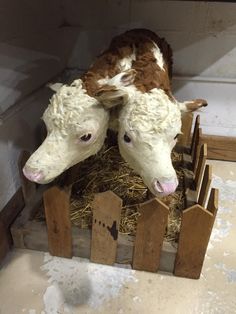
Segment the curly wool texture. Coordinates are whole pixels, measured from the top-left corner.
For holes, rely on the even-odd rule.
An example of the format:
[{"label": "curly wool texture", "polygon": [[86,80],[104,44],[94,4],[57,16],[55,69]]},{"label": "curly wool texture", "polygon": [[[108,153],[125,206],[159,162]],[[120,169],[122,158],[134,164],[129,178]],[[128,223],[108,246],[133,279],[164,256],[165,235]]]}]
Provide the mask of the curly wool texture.
[{"label": "curly wool texture", "polygon": [[154,134],[168,134],[174,127],[174,132],[181,133],[181,114],[178,103],[170,100],[169,98],[162,89],[154,89],[147,93],[142,93],[138,91],[129,91],[129,98],[126,104],[123,108],[121,112],[120,119],[120,124],[127,130],[133,131],[142,134],[142,137]]},{"label": "curly wool texture", "polygon": [[[89,96],[86,92],[82,87],[82,81],[79,79],[73,82],[70,86],[64,85],[59,89],[57,93],[52,96],[50,103],[48,107],[44,113],[43,118],[49,130],[51,129],[58,128],[65,135],[77,132],[83,128],[81,118],[85,112],[87,118],[90,114],[90,110],[95,105],[98,109],[99,103],[95,98]],[[91,112],[91,117],[95,114]],[[100,108],[104,111],[102,107]]]}]

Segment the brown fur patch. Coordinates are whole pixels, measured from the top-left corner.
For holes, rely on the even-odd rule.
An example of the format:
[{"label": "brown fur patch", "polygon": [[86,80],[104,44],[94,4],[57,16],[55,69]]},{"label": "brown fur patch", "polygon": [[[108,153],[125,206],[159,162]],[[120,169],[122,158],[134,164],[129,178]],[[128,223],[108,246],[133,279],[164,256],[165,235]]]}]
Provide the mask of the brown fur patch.
[{"label": "brown fur patch", "polygon": [[[172,95],[170,89],[170,78],[172,74],[172,52],[170,47],[165,40],[160,38],[154,33],[148,30],[142,29],[134,29],[126,32],[116,37],[112,40],[109,48],[101,54],[87,72],[82,76],[83,86],[87,91],[90,96],[94,97],[97,92],[100,88],[98,80],[108,77],[110,79],[121,72],[117,66],[118,61],[133,54],[133,49],[135,46],[136,56],[136,60],[132,62],[132,67],[137,73],[133,84],[143,93],[147,92],[154,88],[160,88],[166,91],[170,98]],[[152,42],[153,40],[161,50],[165,62],[164,67],[164,71],[156,64],[156,60],[151,50],[154,46]]]}]

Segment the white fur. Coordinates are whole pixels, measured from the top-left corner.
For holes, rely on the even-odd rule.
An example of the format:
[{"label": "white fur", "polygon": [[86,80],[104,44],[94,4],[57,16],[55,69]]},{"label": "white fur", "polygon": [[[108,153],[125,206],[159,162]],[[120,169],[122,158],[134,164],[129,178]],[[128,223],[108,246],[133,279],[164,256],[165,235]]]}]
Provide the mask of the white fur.
[{"label": "white fur", "polygon": [[119,59],[118,66],[119,70],[122,72],[126,71],[132,68],[132,62],[136,60],[136,54],[135,49],[134,47],[133,53],[131,55],[124,58],[120,60]]},{"label": "white fur", "polygon": [[154,49],[153,47],[152,51],[156,60],[158,66],[163,70],[164,70],[164,61],[163,56],[161,52],[159,47],[157,46],[155,42],[152,42],[154,46]]},{"label": "white fur", "polygon": [[[174,137],[181,132],[181,113],[177,102],[170,100],[163,90],[155,88],[148,93],[142,93],[138,91],[132,86],[125,88],[127,95],[126,102],[120,112],[119,125],[119,148],[122,156],[130,165],[133,169],[141,175],[145,183],[152,192],[156,194],[153,188],[153,184],[154,180],[158,180],[162,182],[176,180],[176,174],[171,161],[171,151],[175,143]],[[131,142],[127,144],[124,140],[125,133],[130,137]]]},{"label": "white fur", "polygon": [[[81,80],[76,80],[69,86],[62,86],[52,98],[48,107],[43,115],[43,119],[47,126],[48,134],[44,142],[30,158],[27,162],[25,167],[35,172],[40,171],[44,173],[44,178],[38,183],[45,183],[49,182],[68,168],[96,153],[102,146],[105,138],[108,125],[109,114],[98,102],[97,100],[87,95],[86,91],[82,89],[82,84]],[[88,133],[92,133],[92,139],[88,143],[80,141],[80,137]]]}]

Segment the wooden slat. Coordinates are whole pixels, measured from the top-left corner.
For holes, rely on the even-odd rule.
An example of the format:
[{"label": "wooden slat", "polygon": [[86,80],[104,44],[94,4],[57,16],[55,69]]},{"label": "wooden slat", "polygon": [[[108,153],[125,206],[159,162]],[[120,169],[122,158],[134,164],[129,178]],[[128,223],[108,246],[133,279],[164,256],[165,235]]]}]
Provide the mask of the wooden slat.
[{"label": "wooden slat", "polygon": [[19,157],[18,162],[18,166],[21,183],[25,203],[30,202],[31,199],[33,199],[36,192],[36,185],[35,183],[28,180],[24,175],[22,170],[23,168],[30,156],[30,153],[27,151],[22,151]]},{"label": "wooden slat", "polygon": [[212,166],[210,165],[206,165],[204,173],[200,190],[198,200],[198,204],[204,207],[205,207],[205,205],[209,191],[212,179]]},{"label": "wooden slat", "polygon": [[211,191],[209,198],[209,200],[207,206],[208,211],[211,212],[215,217],[218,209],[219,194],[219,190],[214,188],[212,188]]},{"label": "wooden slat", "polygon": [[48,234],[48,245],[50,254],[56,256],[72,258],[72,245],[71,224],[69,207],[70,197],[70,190],[62,190],[55,186],[46,191],[44,194],[44,203]]},{"label": "wooden slat", "polygon": [[189,142],[190,138],[191,131],[193,119],[193,113],[189,112],[183,114],[182,119],[182,127],[181,129],[182,133],[178,138],[178,145],[185,146],[187,146]]},{"label": "wooden slat", "polygon": [[[11,230],[14,242],[14,247],[35,250],[48,252],[48,240],[46,224],[44,221],[29,221],[22,225],[15,222],[11,228]],[[72,225],[73,247],[73,255],[76,256],[89,259],[90,258],[91,244],[91,229],[81,229]],[[134,237],[124,234],[119,234],[118,238],[118,242],[116,259],[116,263],[127,264],[132,264],[133,251]],[[176,248],[172,246],[170,242],[164,242],[162,248],[160,264],[159,270],[164,271],[173,272],[174,267],[174,263],[176,252]]]},{"label": "wooden slat", "polygon": [[24,207],[25,204],[23,196],[22,190],[20,187],[17,191],[8,202],[1,211],[0,214],[0,218],[2,221],[5,227],[8,228],[13,222],[17,216],[21,211]]},{"label": "wooden slat", "polygon": [[168,214],[169,210],[167,206],[158,199],[152,199],[140,205],[140,215],[138,219],[136,235],[134,247],[133,264],[133,268],[139,270],[144,270],[154,272],[158,271],[160,260],[160,255],[163,243],[166,228],[168,219]]},{"label": "wooden slat", "polygon": [[193,153],[192,159],[192,163],[194,174],[196,171],[196,167],[197,169],[198,162],[200,151],[200,149],[201,145],[200,140],[202,136],[202,129],[200,128],[199,127],[197,133],[196,142],[195,151]]},{"label": "wooden slat", "polygon": [[16,218],[24,207],[24,202],[22,190],[21,188],[17,190],[17,191],[0,212],[0,261],[4,258],[10,249],[10,246],[11,248],[13,242],[10,230],[10,227]]},{"label": "wooden slat", "polygon": [[192,156],[193,159],[194,150],[195,152],[196,148],[196,139],[199,127],[200,127],[200,115],[197,115],[196,120],[195,118],[195,122],[194,129],[192,139],[190,151],[190,153]]},{"label": "wooden slat", "polygon": [[116,195],[111,191],[107,191],[96,195],[92,205],[93,209],[93,223],[92,230],[91,253],[90,261],[98,263],[110,265],[114,264],[116,258],[117,250],[117,244],[118,234],[120,219],[122,204],[122,200]]},{"label": "wooden slat", "polygon": [[2,221],[0,219],[0,264],[2,261],[6,256],[10,249],[10,245],[9,240],[7,233],[7,231]]},{"label": "wooden slat", "polygon": [[175,267],[174,274],[178,276],[196,279],[200,277],[202,267],[207,247],[211,233],[214,222],[215,216],[210,212],[199,205],[195,205],[183,211],[182,216],[182,221],[180,231],[178,247],[175,263]]},{"label": "wooden slat", "polygon": [[195,189],[198,195],[200,187],[200,186],[202,179],[204,169],[206,164],[207,154],[207,144],[203,144],[200,149],[199,157],[198,162],[197,169],[196,167],[194,182],[195,180]]},{"label": "wooden slat", "polygon": [[236,161],[236,137],[216,136],[207,135],[203,135],[201,139],[202,144],[203,143],[207,143],[208,147],[208,159],[213,159],[231,161]]}]

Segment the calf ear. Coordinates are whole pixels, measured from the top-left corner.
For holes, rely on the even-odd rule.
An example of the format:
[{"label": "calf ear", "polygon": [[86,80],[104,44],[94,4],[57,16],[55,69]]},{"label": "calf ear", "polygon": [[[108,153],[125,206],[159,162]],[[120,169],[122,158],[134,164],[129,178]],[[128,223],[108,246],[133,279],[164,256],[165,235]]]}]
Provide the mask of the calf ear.
[{"label": "calf ear", "polygon": [[190,112],[195,111],[202,107],[206,107],[208,104],[206,100],[202,99],[194,99],[196,100],[186,101],[184,102],[179,104],[180,106],[180,110],[186,112]]},{"label": "calf ear", "polygon": [[56,92],[64,85],[61,83],[48,83],[46,86],[52,90]]},{"label": "calf ear", "polygon": [[125,88],[133,83],[136,75],[136,71],[132,69],[131,69],[124,72],[118,74],[112,78],[108,80],[106,84],[102,85],[95,93],[95,97],[108,109],[123,103],[125,98],[128,97],[128,93],[126,89]]},{"label": "calf ear", "polygon": [[102,104],[105,108],[109,109],[113,107],[123,103],[124,101],[124,99],[127,95],[126,91],[118,88],[115,86],[110,85],[106,84],[107,85],[104,85],[96,91],[95,96]]}]

